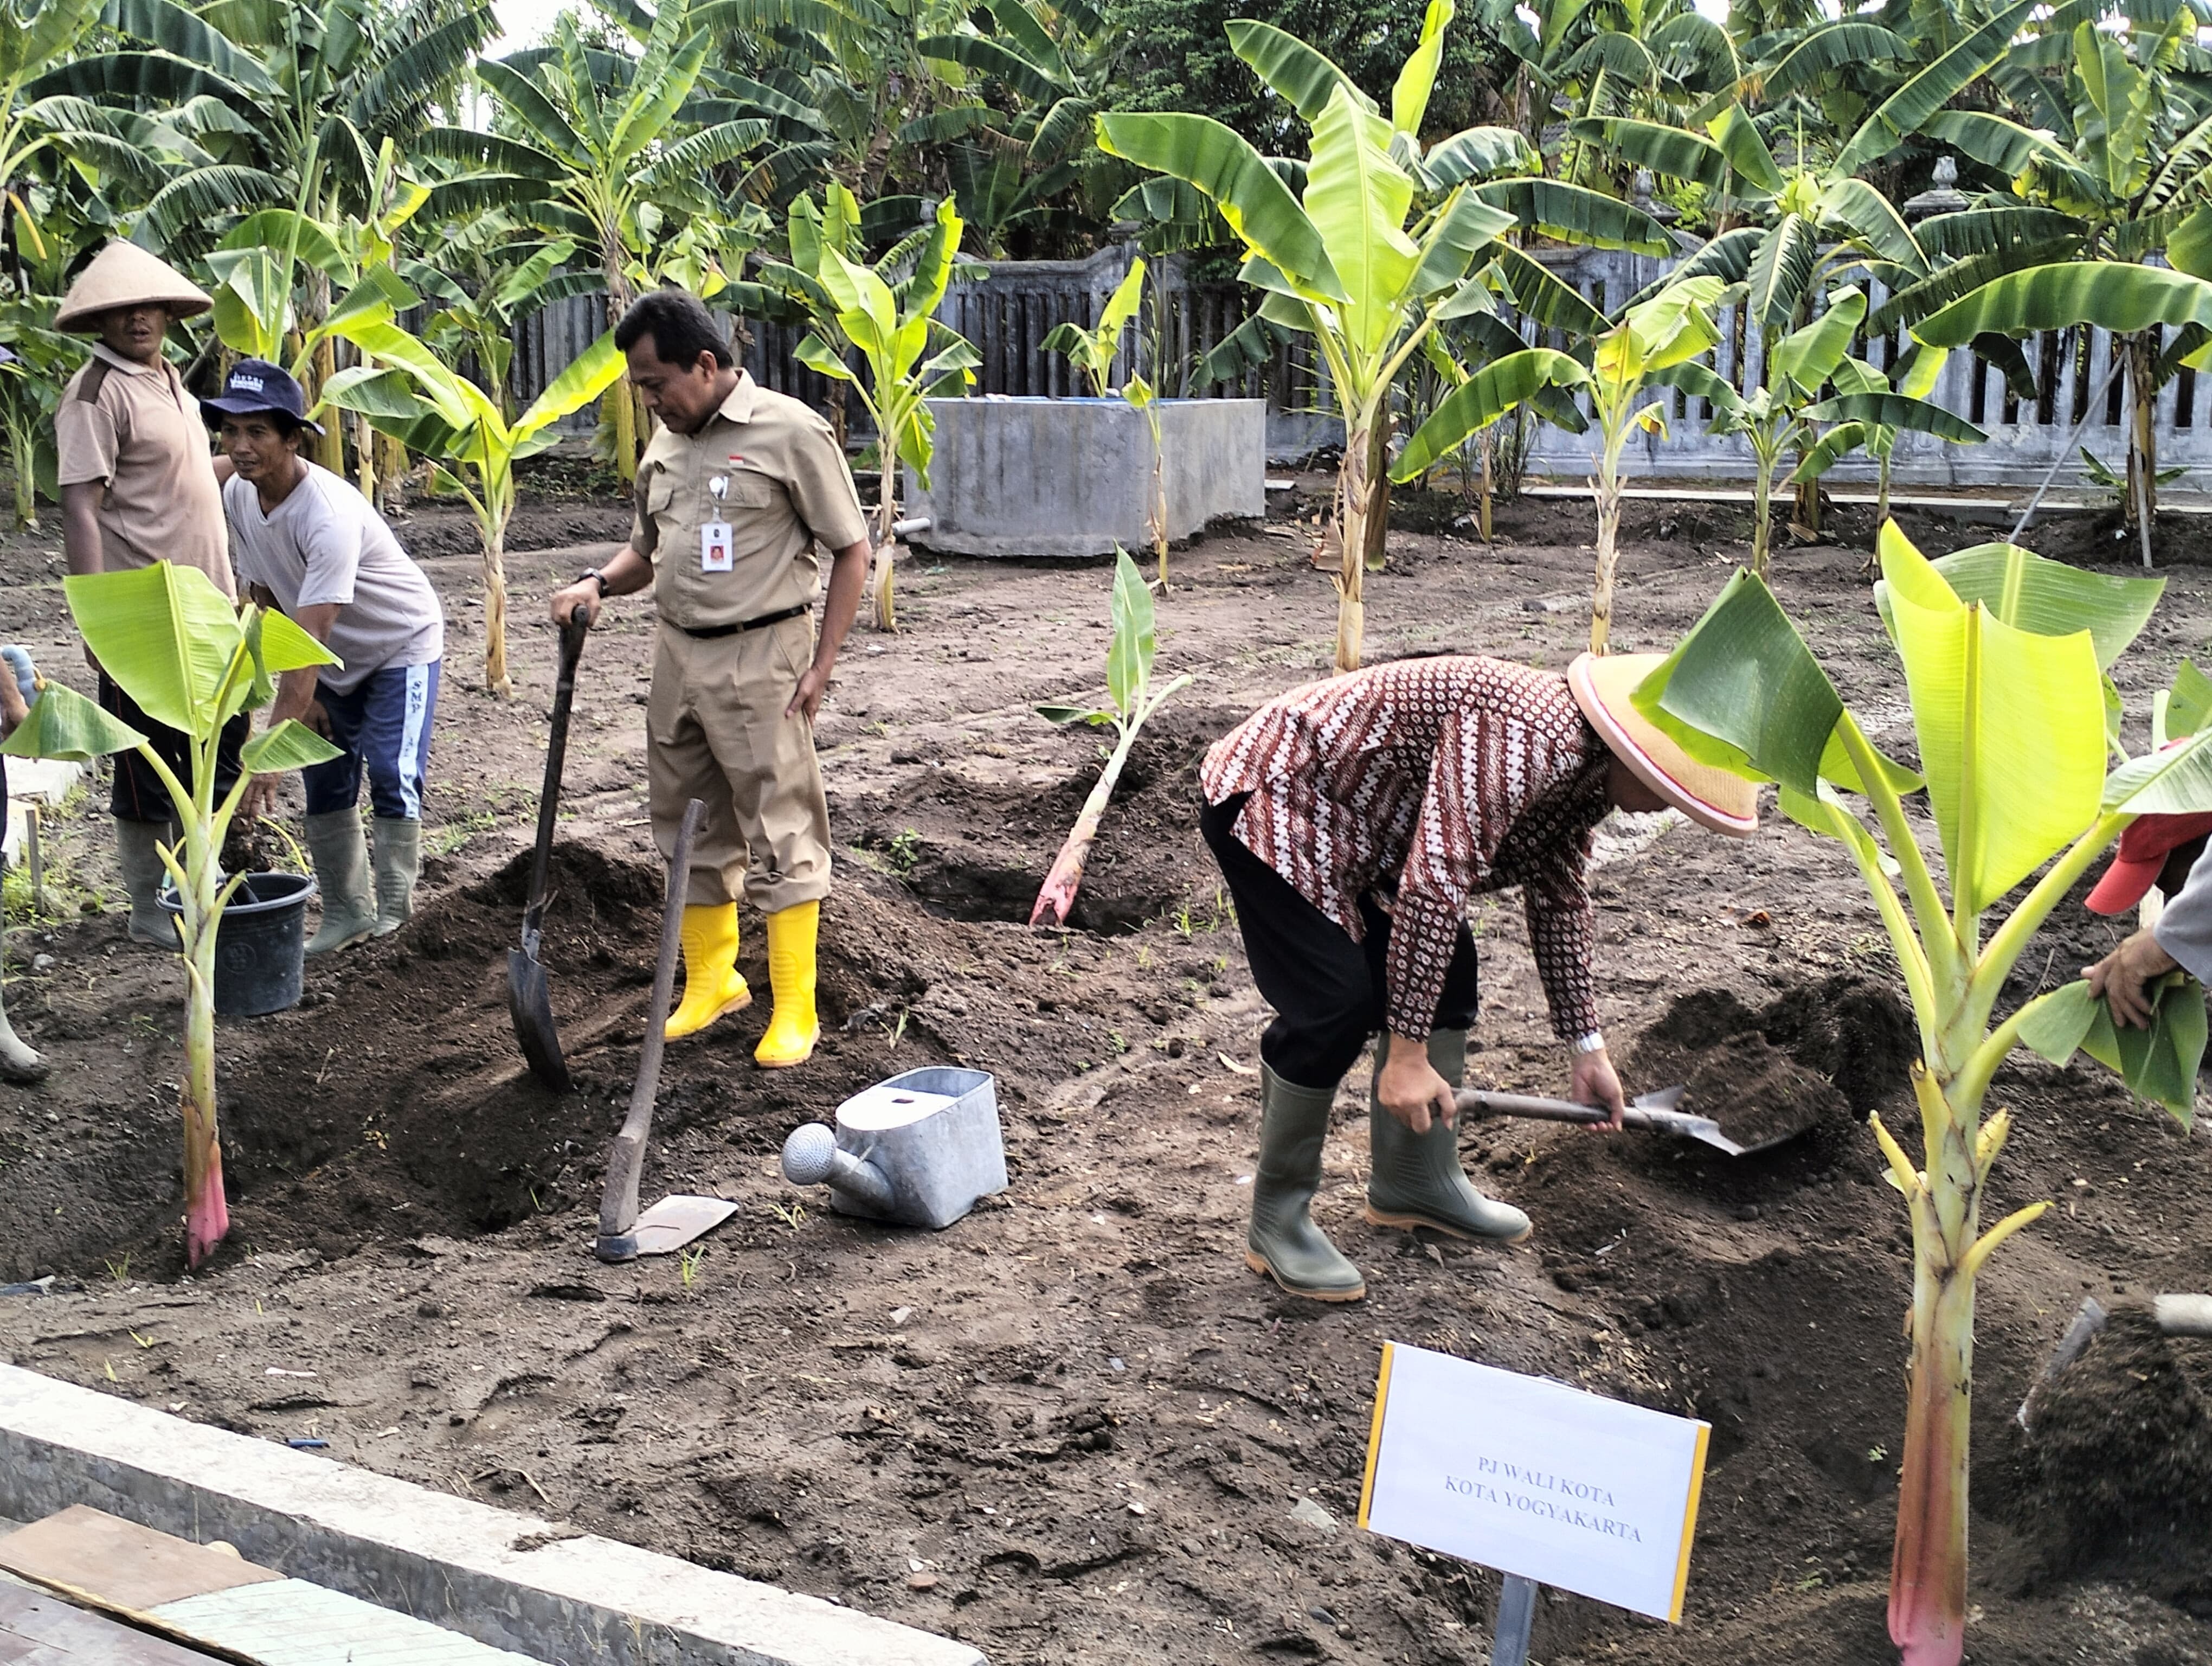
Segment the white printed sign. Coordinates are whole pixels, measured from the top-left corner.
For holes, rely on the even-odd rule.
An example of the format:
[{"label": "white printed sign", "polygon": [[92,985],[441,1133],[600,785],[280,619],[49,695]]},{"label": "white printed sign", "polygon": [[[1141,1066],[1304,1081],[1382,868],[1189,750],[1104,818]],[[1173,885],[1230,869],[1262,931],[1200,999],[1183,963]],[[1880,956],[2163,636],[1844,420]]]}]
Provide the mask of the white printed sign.
[{"label": "white printed sign", "polygon": [[1672,1622],[1680,1614],[1710,1426],[1428,1350],[1385,1343],[1358,1521],[1361,1528]]}]

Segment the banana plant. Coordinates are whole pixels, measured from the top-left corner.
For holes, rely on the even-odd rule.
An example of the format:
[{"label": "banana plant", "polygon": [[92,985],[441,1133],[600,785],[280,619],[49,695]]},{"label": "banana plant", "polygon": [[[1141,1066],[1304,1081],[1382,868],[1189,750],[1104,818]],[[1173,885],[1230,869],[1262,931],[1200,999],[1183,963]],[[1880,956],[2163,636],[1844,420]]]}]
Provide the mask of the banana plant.
[{"label": "banana plant", "polygon": [[[1355,670],[1361,661],[1364,616],[1362,585],[1373,518],[1387,486],[1381,447],[1393,384],[1441,321],[1492,305],[1480,258],[1521,216],[1484,200],[1468,181],[1491,150],[1460,134],[1424,153],[1419,138],[1454,9],[1451,0],[1429,0],[1419,43],[1396,77],[1388,117],[1330,61],[1281,30],[1248,21],[1229,25],[1231,45],[1312,127],[1300,194],[1244,139],[1212,118],[1188,113],[1110,113],[1098,117],[1099,144],[1113,155],[1188,184],[1212,203],[1243,246],[1243,280],[1264,292],[1262,320],[1312,337],[1326,366],[1346,429],[1336,491],[1336,521],[1341,548],[1335,666]],[[1433,194],[1441,200],[1416,214],[1416,200]]]},{"label": "banana plant", "polygon": [[[1865,295],[1853,285],[1834,291],[1820,319],[1770,344],[1764,385],[1745,395],[1703,363],[1683,363],[1665,374],[1677,387],[1713,404],[1712,434],[1743,435],[1753,453],[1754,504],[1751,571],[1762,579],[1767,576],[1771,535],[1771,496],[1775,473],[1786,453],[1814,452],[1819,441],[1837,447],[1837,434],[1820,436],[1820,423],[1857,421],[1863,434],[1867,416],[1877,411],[1893,446],[1895,433],[1906,428],[1965,444],[1984,439],[1982,430],[1926,400],[1889,393],[1887,382],[1874,374],[1879,389],[1860,386],[1856,374],[1844,375],[1848,350],[1868,310]],[[1832,379],[1839,390],[1832,399],[1821,397]]]},{"label": "banana plant", "polygon": [[1631,433],[1641,431],[1663,438],[1667,431],[1663,398],[1644,399],[1649,387],[1711,350],[1721,337],[1711,310],[1725,287],[1718,276],[1701,274],[1683,278],[1626,308],[1619,322],[1597,337],[1592,346],[1589,388],[1601,444],[1592,483],[1597,523],[1589,650],[1602,654],[1608,640],[1617,558],[1617,543],[1625,483],[1621,463]]},{"label": "banana plant", "polygon": [[371,362],[338,373],[324,391],[325,404],[364,416],[375,429],[439,465],[438,477],[463,496],[478,521],[485,593],[485,688],[502,699],[513,694],[506,656],[504,540],[516,503],[514,465],[556,444],[555,423],[599,399],[623,374],[624,362],[610,331],[598,338],[551,381],[523,414],[511,423],[489,394],[448,367],[429,347],[394,324],[359,331],[351,337]]},{"label": "banana plant", "polygon": [[[1804,453],[1790,480],[1800,487],[1819,482],[1843,457],[1863,448],[1877,461],[1876,528],[1888,523],[1893,449],[1904,431],[1941,431],[1893,420],[1899,407],[1892,404],[1893,398],[1911,401],[1913,406],[1926,405],[1948,354],[1943,349],[1922,348],[1891,378],[1864,360],[1846,357],[1833,372],[1834,397],[1808,411],[1808,418],[1830,424]],[[1980,430],[1971,429],[1972,438],[1979,439]]]},{"label": "banana plant", "polygon": [[1155,609],[1150,588],[1126,550],[1117,549],[1115,576],[1111,603],[1113,629],[1107,665],[1108,706],[1092,708],[1061,702],[1038,706],[1038,714],[1056,725],[1112,726],[1117,741],[1041,888],[1029,922],[1032,927],[1059,927],[1066,923],[1106,807],[1140,729],[1159,707],[1194,680],[1190,673],[1179,674],[1156,690],[1151,681],[1156,648]]},{"label": "banana plant", "polygon": [[179,731],[189,740],[191,787],[188,791],[145,735],[63,684],[41,680],[27,716],[0,749],[9,756],[88,762],[98,757],[135,750],[167,788],[182,837],[161,851],[179,905],[179,946],[186,976],[183,1112],[186,1265],[198,1267],[228,1231],[216,1117],[213,1002],[219,921],[246,875],[223,876],[219,860],[232,819],[252,776],[305,768],[342,755],[331,744],[293,719],[256,734],[242,747],[240,780],[218,802],[216,794],[217,743],[232,718],[269,703],[282,672],[339,663],[329,650],[280,612],[248,604],[236,609],[198,569],[159,562],[137,570],[69,576],[64,581],[65,598],[89,652],[150,719]]},{"label": "banana plant", "polygon": [[819,327],[794,349],[794,358],[823,376],[854,387],[873,422],[878,438],[880,488],[869,588],[878,629],[896,630],[894,585],[898,471],[903,462],[927,489],[935,426],[927,400],[957,394],[972,383],[978,357],[970,344],[933,318],[949,283],[962,232],[962,219],[949,197],[938,205],[933,226],[915,254],[912,274],[895,286],[884,275],[890,256],[873,267],[857,264],[826,240],[820,243],[812,277],[828,299],[835,336],[858,350],[868,370],[864,381]]},{"label": "banana plant", "polygon": [[[1097,325],[1088,330],[1070,320],[1054,327],[1039,344],[1044,350],[1061,353],[1091,383],[1098,398],[1115,397],[1110,378],[1125,329],[1141,307],[1147,264],[1141,256],[1133,258],[1130,268],[1103,305]],[[1119,396],[1146,419],[1152,442],[1152,459],[1151,502],[1147,514],[1149,532],[1157,557],[1157,581],[1164,592],[1169,581],[1167,518],[1164,475],[1164,449],[1158,398],[1150,383],[1133,368],[1131,374],[1118,390]]]},{"label": "banana plant", "polygon": [[[1909,1080],[1922,1125],[1917,1154],[1875,1115],[1870,1131],[1911,1218],[1914,1262],[1909,1389],[1888,1620],[1905,1666],[1959,1666],[1965,1638],[1968,1468],[1975,1278],[1998,1247],[2050,1207],[2039,1200],[1984,1225],[1990,1176],[2012,1128],[2008,1112],[1984,1113],[1993,1077],[2019,1043],[2060,1063],[2085,1049],[2188,1126],[2207,1030],[2203,989],[2179,973],[2166,980],[2150,1030],[2115,1031],[2084,981],[2072,982],[1995,1018],[2006,982],[2053,908],[2139,813],[2212,811],[2212,733],[2108,769],[2107,671],[2149,620],[2163,581],[2093,575],[2002,544],[1976,546],[1931,563],[1891,524],[1881,530],[1880,610],[1904,669],[1923,777],[1881,757],[1765,582],[1741,569],[1691,633],[1635,692],[1636,705],[1698,757],[1754,781],[1778,782],[1784,814],[1845,848],[1875,902],[1913,1007],[1921,1051]],[[1923,793],[1942,848],[1940,869],[1923,854],[1905,800]],[[1998,905],[2031,879],[2028,891],[1999,918]]]},{"label": "banana plant", "polygon": [[[2109,331],[2128,368],[2131,416],[2128,473],[2129,528],[2141,538],[2143,565],[2151,565],[2150,529],[2155,517],[2154,398],[2162,382],[2182,368],[2203,368],[2212,357],[2212,283],[2191,272],[2113,260],[2082,259],[2039,265],[2005,275],[1978,287],[1912,326],[1912,336],[1926,346],[1949,348],[1994,336],[2014,336],[2087,325]],[[2212,269],[2212,250],[2179,243],[2174,261]],[[2152,333],[2162,325],[2173,333],[2161,351]],[[2199,209],[2193,216],[2212,232],[2212,209]]]}]

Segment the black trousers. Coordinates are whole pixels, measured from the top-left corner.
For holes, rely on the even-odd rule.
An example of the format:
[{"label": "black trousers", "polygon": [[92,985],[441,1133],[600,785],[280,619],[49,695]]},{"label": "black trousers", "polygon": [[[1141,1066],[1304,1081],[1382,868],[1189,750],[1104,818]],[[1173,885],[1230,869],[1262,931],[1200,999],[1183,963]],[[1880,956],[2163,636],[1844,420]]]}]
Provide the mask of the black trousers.
[{"label": "black trousers", "polygon": [[[1365,937],[1358,943],[1243,844],[1233,830],[1244,794],[1219,804],[1201,806],[1200,829],[1221,869],[1233,901],[1255,984],[1277,1014],[1261,1037],[1261,1057],[1285,1082],[1312,1088],[1333,1088],[1353,1067],[1370,1037],[1386,1027],[1385,967],[1392,920],[1369,894],[1358,900]],[[1478,1005],[1477,958],[1472,933],[1462,921],[1432,1029],[1471,1029]]]},{"label": "black trousers", "polygon": [[[170,794],[153,769],[133,750],[115,754],[110,813],[118,819],[167,824],[174,818]],[[135,701],[102,671],[99,678],[99,702],[102,708],[146,735],[153,749],[186,787],[194,787],[190,740],[183,733],[150,720]],[[242,712],[226,725],[218,742],[215,795],[218,805],[236,782],[241,771],[240,750],[249,735],[250,718]]]}]

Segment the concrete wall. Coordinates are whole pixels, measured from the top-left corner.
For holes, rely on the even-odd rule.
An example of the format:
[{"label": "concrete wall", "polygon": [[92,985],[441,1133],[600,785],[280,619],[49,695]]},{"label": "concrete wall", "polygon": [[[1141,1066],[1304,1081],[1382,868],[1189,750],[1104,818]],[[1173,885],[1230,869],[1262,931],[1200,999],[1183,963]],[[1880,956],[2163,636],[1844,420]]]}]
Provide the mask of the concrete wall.
[{"label": "concrete wall", "polygon": [[[1144,415],[1119,400],[974,398],[930,401],[936,428],[930,491],[908,470],[905,513],[934,523],[914,542],[942,551],[984,556],[1090,557],[1109,554],[1116,545],[1135,552],[1149,546],[1153,460],[1152,434]],[[1267,412],[1260,399],[1166,400],[1158,404],[1169,537],[1185,539],[1218,519],[1259,519],[1265,514]]]}]

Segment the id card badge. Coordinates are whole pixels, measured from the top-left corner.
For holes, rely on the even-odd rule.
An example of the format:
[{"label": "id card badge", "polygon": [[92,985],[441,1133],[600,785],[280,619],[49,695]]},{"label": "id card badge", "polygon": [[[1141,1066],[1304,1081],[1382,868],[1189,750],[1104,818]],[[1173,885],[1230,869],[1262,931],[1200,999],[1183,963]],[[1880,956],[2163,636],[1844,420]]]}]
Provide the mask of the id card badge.
[{"label": "id card badge", "polygon": [[703,524],[700,528],[701,547],[701,570],[705,573],[730,572],[733,566],[733,538],[732,526],[726,521],[716,520]]}]

